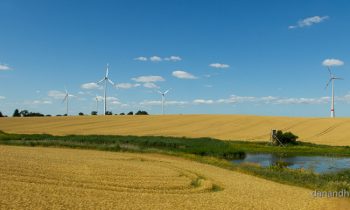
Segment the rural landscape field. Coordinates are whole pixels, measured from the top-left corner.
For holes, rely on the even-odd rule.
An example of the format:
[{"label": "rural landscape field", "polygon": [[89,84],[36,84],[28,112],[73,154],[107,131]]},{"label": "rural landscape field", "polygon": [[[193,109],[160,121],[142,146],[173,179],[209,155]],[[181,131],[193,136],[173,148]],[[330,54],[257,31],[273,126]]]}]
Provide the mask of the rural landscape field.
[{"label": "rural landscape field", "polygon": [[284,117],[255,116],[243,115],[167,115],[163,116],[159,115],[150,116],[83,116],[61,117],[31,118],[0,118],[0,130],[10,133],[20,133],[31,134],[42,133],[58,135],[83,134],[84,135],[99,134],[108,135],[168,136],[184,137],[210,137],[225,140],[264,141],[269,141],[272,128],[286,131],[290,131],[298,135],[300,140],[313,143],[340,146],[350,146],[350,118],[338,118],[334,119],[326,118]]},{"label": "rural landscape field", "polygon": [[350,1],[338,0],[289,0],[281,1],[265,0],[219,0],[146,0],[73,0],[0,0],[0,210],[82,209],[216,210],[350,210],[350,70],[348,66],[350,61]]},{"label": "rural landscape field", "polygon": [[247,175],[175,157],[153,154],[118,153],[67,149],[39,148],[0,146],[0,175],[1,207],[7,209],[175,209],[306,209],[346,209],[350,203],[345,200],[335,199],[315,199],[310,196],[311,191],[303,188],[284,185]]}]

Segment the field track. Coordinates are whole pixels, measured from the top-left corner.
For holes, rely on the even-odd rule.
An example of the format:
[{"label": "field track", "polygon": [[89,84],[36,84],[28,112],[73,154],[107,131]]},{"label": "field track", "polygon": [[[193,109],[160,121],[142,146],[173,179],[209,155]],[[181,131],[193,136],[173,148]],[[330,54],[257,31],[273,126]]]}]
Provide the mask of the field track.
[{"label": "field track", "polygon": [[153,154],[120,153],[86,150],[31,147],[0,146],[0,199],[0,209],[7,209],[284,209],[328,209],[346,209],[350,204],[348,199],[313,198],[310,190],[276,183],[255,177],[175,157]]},{"label": "field track", "polygon": [[334,119],[326,118],[303,118],[281,117],[256,116],[238,115],[167,115],[165,116],[85,116],[63,117],[27,118],[0,118],[0,130],[11,133],[46,133],[59,135],[74,134],[101,134],[124,135],[152,135],[198,137],[211,137],[226,140],[249,140],[260,141],[269,139],[269,133],[272,128],[293,132],[300,137],[300,140],[314,143],[343,146],[350,145],[350,118],[338,118]]}]

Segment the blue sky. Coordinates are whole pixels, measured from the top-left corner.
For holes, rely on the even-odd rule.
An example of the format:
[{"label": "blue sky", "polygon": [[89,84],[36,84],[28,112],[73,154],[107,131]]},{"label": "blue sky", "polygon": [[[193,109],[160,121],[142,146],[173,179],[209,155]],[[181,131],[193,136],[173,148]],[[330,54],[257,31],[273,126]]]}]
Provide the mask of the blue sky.
[{"label": "blue sky", "polygon": [[[350,2],[344,0],[322,1],[265,1],[251,0],[231,1],[227,0],[211,1],[178,0],[170,1],[153,0],[93,1],[59,1],[35,0],[31,1],[1,0],[0,27],[0,111],[11,116],[15,108],[41,112],[47,114],[62,114],[66,111],[62,100],[65,85],[70,93],[70,114],[76,114],[80,111],[88,113],[96,109],[95,95],[102,96],[103,90],[94,84],[103,77],[108,62],[110,66],[110,77],[119,88],[108,86],[108,109],[115,113],[130,111],[145,110],[153,114],[161,114],[160,97],[157,91],[172,88],[167,97],[166,113],[175,114],[197,114],[202,113],[215,114],[243,114],[328,117],[330,113],[330,89],[324,90],[329,76],[324,64],[330,65],[335,74],[346,80],[336,82],[336,115],[345,117],[350,115],[350,86],[348,82],[350,75],[348,64],[350,57],[349,48],[350,27]],[[100,114],[103,106],[100,100]]]}]

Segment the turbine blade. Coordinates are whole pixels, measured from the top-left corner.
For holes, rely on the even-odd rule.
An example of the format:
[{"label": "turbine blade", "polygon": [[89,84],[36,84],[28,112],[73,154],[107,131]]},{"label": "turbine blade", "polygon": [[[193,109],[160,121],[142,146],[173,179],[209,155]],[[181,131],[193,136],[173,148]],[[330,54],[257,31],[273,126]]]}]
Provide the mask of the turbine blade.
[{"label": "turbine blade", "polygon": [[332,77],[332,73],[329,66],[327,66],[327,70],[329,71],[330,77]]},{"label": "turbine blade", "polygon": [[101,79],[101,80],[97,82],[97,84],[101,83],[106,79],[105,78]]},{"label": "turbine blade", "polygon": [[68,97],[68,95],[67,93],[62,101],[63,104],[67,99]]},{"label": "turbine blade", "polygon": [[66,88],[66,86],[64,86],[65,92],[67,95],[68,93],[68,92]]},{"label": "turbine blade", "polygon": [[107,67],[105,77],[107,78],[109,74],[109,64],[107,64]]},{"label": "turbine blade", "polygon": [[107,79],[109,83],[113,85],[114,86],[115,85],[114,82],[109,79]]},{"label": "turbine blade", "polygon": [[330,79],[329,80],[326,85],[325,89],[327,89],[329,85],[332,80],[332,78]]},{"label": "turbine blade", "polygon": [[157,90],[157,94],[158,93],[162,95],[163,93],[161,91]]},{"label": "turbine blade", "polygon": [[171,89],[169,89],[165,91],[164,94],[164,95],[168,93],[170,90]]},{"label": "turbine blade", "polygon": [[334,77],[333,79],[344,80],[343,78]]}]

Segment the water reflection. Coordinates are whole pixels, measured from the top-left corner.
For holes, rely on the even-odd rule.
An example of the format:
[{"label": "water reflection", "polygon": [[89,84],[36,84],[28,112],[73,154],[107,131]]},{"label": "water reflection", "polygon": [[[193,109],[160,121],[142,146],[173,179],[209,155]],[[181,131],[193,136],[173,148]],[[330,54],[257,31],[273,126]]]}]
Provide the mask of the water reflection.
[{"label": "water reflection", "polygon": [[234,160],[232,162],[239,163],[255,163],[261,165],[262,167],[266,167],[274,165],[279,162],[283,162],[286,163],[287,167],[293,169],[302,169],[300,168],[311,170],[317,173],[324,173],[335,172],[340,171],[346,169],[350,169],[350,157],[341,157],[319,156],[285,156],[274,154],[262,153],[264,154],[255,154],[247,153],[244,159]]}]

